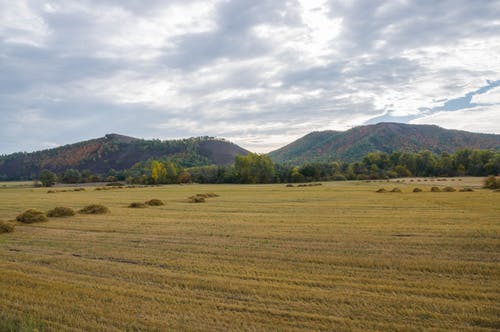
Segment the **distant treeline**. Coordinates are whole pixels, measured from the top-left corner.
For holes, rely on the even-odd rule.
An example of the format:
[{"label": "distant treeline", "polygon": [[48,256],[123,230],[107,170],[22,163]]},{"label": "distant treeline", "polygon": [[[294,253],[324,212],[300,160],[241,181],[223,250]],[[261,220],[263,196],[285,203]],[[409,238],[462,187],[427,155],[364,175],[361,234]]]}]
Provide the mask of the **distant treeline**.
[{"label": "distant treeline", "polygon": [[360,161],[349,163],[343,162],[311,163],[298,166],[283,164],[274,164],[267,155],[251,154],[244,156],[237,156],[233,165],[227,166],[204,166],[185,168],[169,160],[150,160],[136,164],[128,170],[122,171],[111,170],[103,175],[97,175],[87,171],[81,172],[71,169],[57,176],[58,182],[69,183],[109,181],[124,181],[134,184],[153,184],[198,183],[280,183],[297,182],[383,179],[418,176],[422,177],[479,176],[496,175],[500,173],[500,152],[481,150],[462,149],[452,154],[444,153],[437,155],[427,151],[416,153],[395,152],[390,154],[379,152],[369,153]]}]

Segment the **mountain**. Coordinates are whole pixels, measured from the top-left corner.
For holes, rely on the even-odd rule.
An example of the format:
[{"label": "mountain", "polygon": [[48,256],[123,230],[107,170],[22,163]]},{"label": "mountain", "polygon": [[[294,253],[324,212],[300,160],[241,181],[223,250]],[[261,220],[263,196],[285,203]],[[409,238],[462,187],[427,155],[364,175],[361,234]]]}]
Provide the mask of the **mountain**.
[{"label": "mountain", "polygon": [[115,134],[109,134],[104,137],[81,142],[46,150],[29,153],[16,153],[0,157],[0,179],[19,180],[36,178],[43,169],[47,169],[57,173],[61,173],[68,169],[88,170],[96,174],[106,174],[110,169],[119,170],[128,169],[136,163],[150,159],[165,159],[186,167],[216,164],[223,165],[232,163],[236,155],[247,155],[248,151],[230,142],[220,139],[205,137],[163,141],[157,140],[146,140]]},{"label": "mountain", "polygon": [[367,153],[377,151],[391,153],[395,151],[416,152],[423,150],[428,150],[434,153],[451,152],[464,148],[500,150],[500,135],[472,133],[464,131],[449,130],[433,125],[415,125],[396,123],[379,123],[374,125],[360,126],[343,132],[335,131],[329,131],[313,132],[277,150],[270,152],[269,155],[274,162],[300,164],[311,162],[323,162],[339,160],[351,162],[361,160]]}]

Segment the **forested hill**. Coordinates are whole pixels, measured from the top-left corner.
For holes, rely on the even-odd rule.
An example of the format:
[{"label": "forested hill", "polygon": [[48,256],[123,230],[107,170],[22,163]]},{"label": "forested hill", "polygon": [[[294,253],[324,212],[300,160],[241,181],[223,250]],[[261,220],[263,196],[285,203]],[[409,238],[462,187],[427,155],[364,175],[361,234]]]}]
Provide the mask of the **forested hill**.
[{"label": "forested hill", "polygon": [[158,159],[173,162],[180,166],[185,167],[208,165],[223,165],[232,163],[236,155],[248,155],[248,151],[230,142],[220,139],[205,137],[163,141],[157,140],[146,140],[115,134],[109,134],[104,137],[41,151],[29,153],[17,153],[0,157],[0,180],[20,180],[37,178],[41,170],[47,169],[57,173],[61,173],[68,169],[87,170],[95,174],[105,174],[112,169],[118,171],[128,169],[136,163],[150,159]]},{"label": "forested hill", "polygon": [[500,135],[471,133],[471,132],[444,129],[433,125],[413,125],[397,123],[379,123],[379,124],[356,127],[344,132],[332,131],[313,132],[277,150],[268,154],[274,162],[300,164],[312,162],[345,161],[349,162],[361,160],[368,152],[382,152],[391,153],[395,151],[408,152],[417,152],[425,149],[438,154],[445,152],[451,153],[462,148],[500,150]]}]

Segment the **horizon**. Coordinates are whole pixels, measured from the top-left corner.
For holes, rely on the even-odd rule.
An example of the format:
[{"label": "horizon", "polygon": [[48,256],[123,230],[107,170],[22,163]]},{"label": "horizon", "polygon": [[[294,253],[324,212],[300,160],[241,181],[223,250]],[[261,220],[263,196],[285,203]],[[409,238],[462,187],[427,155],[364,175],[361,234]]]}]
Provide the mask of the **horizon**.
[{"label": "horizon", "polygon": [[253,152],[266,153],[284,146],[313,131],[338,130],[382,122],[437,125],[443,128],[490,134],[500,134],[500,36],[500,4],[494,0],[487,0],[476,3],[465,0],[434,2],[411,1],[390,1],[294,0],[284,3],[268,0],[256,2],[248,0],[221,1],[153,1],[146,4],[135,1],[48,1],[43,3],[26,0],[0,3],[0,115],[5,128],[0,133],[0,154],[39,151],[114,133],[146,139],[177,139],[205,136],[221,137]]}]

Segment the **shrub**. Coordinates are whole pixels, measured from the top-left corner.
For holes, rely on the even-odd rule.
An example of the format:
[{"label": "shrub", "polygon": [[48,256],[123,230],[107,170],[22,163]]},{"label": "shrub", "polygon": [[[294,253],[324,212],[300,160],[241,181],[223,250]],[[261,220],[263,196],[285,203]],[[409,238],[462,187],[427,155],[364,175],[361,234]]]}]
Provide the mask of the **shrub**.
[{"label": "shrub", "polygon": [[130,203],[128,207],[131,208],[145,208],[148,206],[144,203],[138,202],[134,202]]},{"label": "shrub", "polygon": [[455,192],[456,190],[455,188],[448,186],[442,189],[444,190],[441,191],[448,192]]},{"label": "shrub", "polygon": [[105,214],[110,212],[108,208],[106,206],[99,204],[91,204],[79,210],[79,213],[86,214]]},{"label": "shrub", "polygon": [[14,231],[15,225],[12,223],[7,222],[3,221],[0,221],[0,233],[10,233]]},{"label": "shrub", "polygon": [[387,192],[387,190],[383,188],[378,189],[376,192],[379,193],[383,193]]},{"label": "shrub", "polygon": [[485,188],[492,189],[500,189],[500,178],[498,179],[494,176],[492,175],[488,177],[484,180]]},{"label": "shrub", "polygon": [[462,192],[473,192],[475,191],[471,188],[463,188],[458,191]]},{"label": "shrub", "polygon": [[431,192],[441,192],[441,189],[438,187],[431,187]]},{"label": "shrub", "polygon": [[418,188],[414,188],[413,191],[414,192],[422,192],[422,189]]},{"label": "shrub", "polygon": [[31,223],[47,221],[47,217],[44,212],[40,211],[36,209],[28,209],[18,216],[16,218],[17,221],[25,223]]},{"label": "shrub", "polygon": [[159,206],[164,205],[164,202],[158,199],[152,199],[150,200],[145,202],[145,204],[152,206]]},{"label": "shrub", "polygon": [[73,216],[75,215],[75,211],[73,209],[66,207],[57,207],[47,212],[47,216],[50,217],[66,217]]},{"label": "shrub", "polygon": [[395,192],[400,193],[402,192],[400,188],[395,187],[395,188],[392,189],[391,192]]}]

